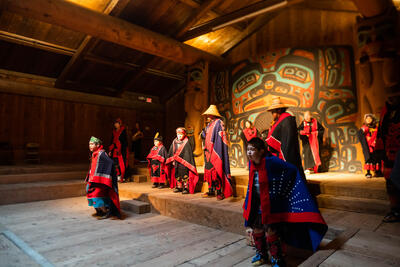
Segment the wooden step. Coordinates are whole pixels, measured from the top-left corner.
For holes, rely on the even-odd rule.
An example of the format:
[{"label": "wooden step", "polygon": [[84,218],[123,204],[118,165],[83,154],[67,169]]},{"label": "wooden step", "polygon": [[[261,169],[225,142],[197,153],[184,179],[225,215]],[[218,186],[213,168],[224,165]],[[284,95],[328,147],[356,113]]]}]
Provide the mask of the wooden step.
[{"label": "wooden step", "polygon": [[149,203],[137,200],[124,200],[120,202],[121,205],[121,209],[133,212],[138,214],[149,213],[151,210],[150,205]]},{"label": "wooden step", "polygon": [[387,195],[385,182],[382,177],[382,179],[373,181],[373,182],[368,184],[366,183],[360,183],[354,184],[334,182],[324,183],[320,185],[320,193],[325,194],[339,196],[346,196],[351,197],[371,199],[388,200],[388,196]]},{"label": "wooden step", "polygon": [[338,196],[326,194],[321,194],[317,196],[318,204],[320,208],[327,208],[365,213],[384,215],[388,212],[390,208],[388,200],[372,199],[362,198],[343,196]]},{"label": "wooden step", "polygon": [[23,174],[43,173],[58,172],[68,172],[83,171],[87,172],[89,168],[89,162],[86,163],[88,164],[68,164],[56,165],[58,164],[50,165],[35,164],[33,165],[18,165],[4,166],[0,166],[0,175]]},{"label": "wooden step", "polygon": [[85,184],[82,178],[78,180],[45,181],[40,182],[30,183],[6,184],[0,184],[0,205],[8,204],[29,202],[36,201],[49,200],[73,197],[81,196],[86,195]]},{"label": "wooden step", "polygon": [[69,171],[71,172],[56,172],[42,173],[20,174],[0,175],[0,184],[6,184],[25,183],[45,181],[68,180],[77,180],[79,179],[84,180],[87,173],[86,171],[73,171],[75,172]]},{"label": "wooden step", "polygon": [[132,178],[133,182],[138,183],[146,183],[148,181],[148,177],[145,175],[139,175],[135,174],[137,175],[132,175],[131,180]]},{"label": "wooden step", "polygon": [[138,175],[147,175],[145,176],[149,175],[149,171],[147,167],[143,167],[141,166],[139,167],[134,167],[132,168],[132,172],[135,176],[135,174]]}]

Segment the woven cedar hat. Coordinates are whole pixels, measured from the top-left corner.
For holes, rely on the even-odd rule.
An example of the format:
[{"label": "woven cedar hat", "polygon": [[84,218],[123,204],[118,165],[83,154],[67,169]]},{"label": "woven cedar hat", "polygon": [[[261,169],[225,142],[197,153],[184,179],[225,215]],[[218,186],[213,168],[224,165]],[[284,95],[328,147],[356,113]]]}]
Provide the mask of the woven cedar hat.
[{"label": "woven cedar hat", "polygon": [[286,104],[284,104],[281,100],[279,96],[276,96],[272,97],[272,104],[268,107],[267,111],[271,111],[272,110],[282,108],[286,108],[290,107]]},{"label": "woven cedar hat", "polygon": [[218,117],[222,117],[219,112],[216,106],[217,105],[210,105],[209,108],[201,115],[209,115]]}]

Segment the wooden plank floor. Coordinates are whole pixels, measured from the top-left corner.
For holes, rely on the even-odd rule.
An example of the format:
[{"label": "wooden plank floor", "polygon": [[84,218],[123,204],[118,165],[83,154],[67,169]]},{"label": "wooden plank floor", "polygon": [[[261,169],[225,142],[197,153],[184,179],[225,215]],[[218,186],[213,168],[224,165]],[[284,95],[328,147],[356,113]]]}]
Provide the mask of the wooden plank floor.
[{"label": "wooden plank floor", "polygon": [[[255,252],[245,244],[244,236],[190,223],[151,213],[141,215],[127,214],[126,220],[97,220],[91,216],[93,209],[88,207],[85,197],[72,198],[19,204],[0,206],[0,222],[2,229],[10,231],[23,241],[32,249],[56,266],[202,266],[230,266],[245,261],[250,265],[249,259]],[[34,261],[0,234],[0,244],[2,249],[0,255],[0,266],[35,266]]]}]

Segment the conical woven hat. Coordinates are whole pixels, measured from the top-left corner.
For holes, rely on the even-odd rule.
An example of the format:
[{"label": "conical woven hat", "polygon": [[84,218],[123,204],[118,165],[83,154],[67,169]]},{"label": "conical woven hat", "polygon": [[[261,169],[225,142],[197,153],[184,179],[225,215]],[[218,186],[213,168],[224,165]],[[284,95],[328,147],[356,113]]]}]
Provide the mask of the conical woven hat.
[{"label": "conical woven hat", "polygon": [[217,105],[210,105],[209,108],[201,115],[210,115],[218,117],[222,117],[219,112],[216,106]]},{"label": "conical woven hat", "polygon": [[268,107],[267,111],[270,111],[276,109],[283,108],[287,108],[290,107],[286,104],[282,103],[282,102],[279,96],[274,96],[272,99],[272,104]]}]

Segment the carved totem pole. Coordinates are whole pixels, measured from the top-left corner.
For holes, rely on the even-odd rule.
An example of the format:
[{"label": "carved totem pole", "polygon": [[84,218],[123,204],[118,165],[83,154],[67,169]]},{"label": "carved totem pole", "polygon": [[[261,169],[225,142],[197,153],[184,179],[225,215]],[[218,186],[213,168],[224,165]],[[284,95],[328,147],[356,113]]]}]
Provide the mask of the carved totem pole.
[{"label": "carved totem pole", "polygon": [[202,113],[208,106],[208,93],[209,73],[208,62],[199,62],[189,67],[187,82],[187,88],[185,94],[185,113],[186,111],[185,127],[188,132],[189,140],[194,143],[194,147],[193,151],[195,158],[196,165],[200,166],[204,164],[202,145],[202,141],[200,137],[200,134],[204,124]]},{"label": "carved totem pole", "polygon": [[397,10],[393,5],[392,1],[384,0],[353,0],[362,15],[357,17],[356,32],[357,43],[356,54],[356,61],[358,78],[360,114],[365,114],[369,113],[378,114],[384,105],[387,95],[399,89],[400,82],[399,67],[400,60],[399,23]]}]

